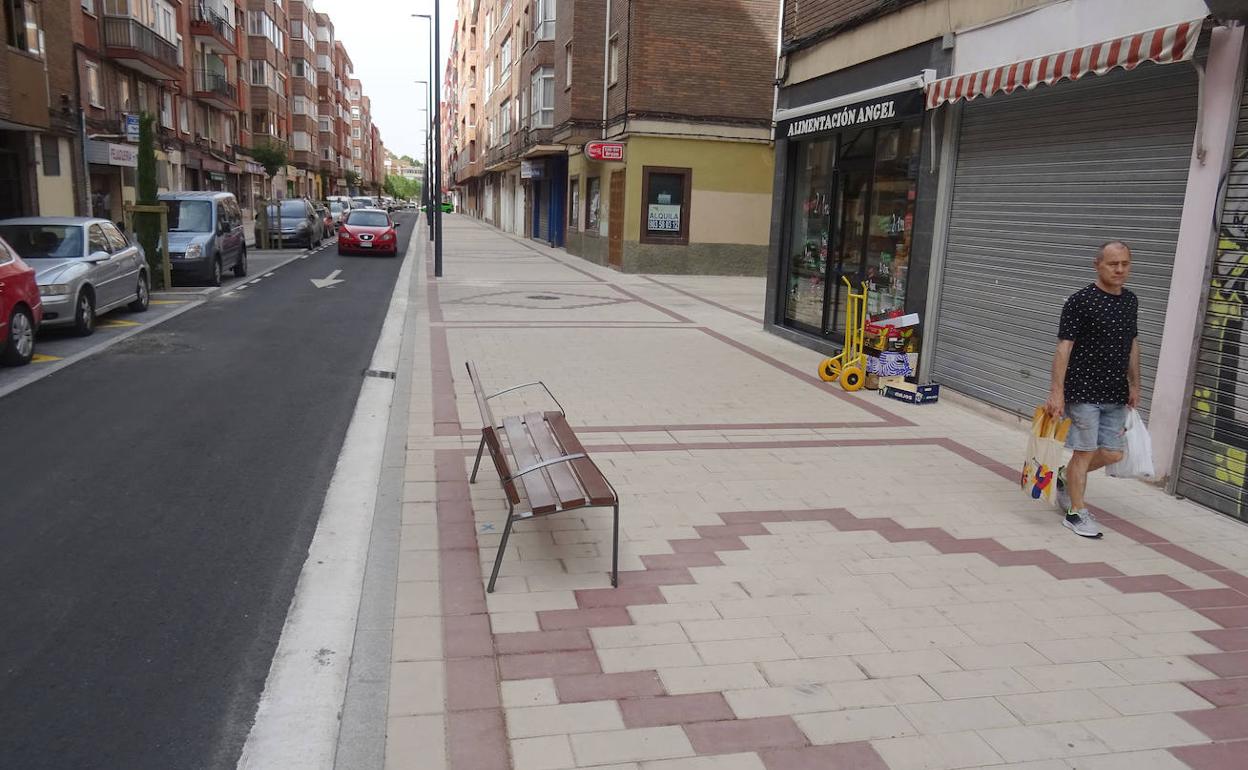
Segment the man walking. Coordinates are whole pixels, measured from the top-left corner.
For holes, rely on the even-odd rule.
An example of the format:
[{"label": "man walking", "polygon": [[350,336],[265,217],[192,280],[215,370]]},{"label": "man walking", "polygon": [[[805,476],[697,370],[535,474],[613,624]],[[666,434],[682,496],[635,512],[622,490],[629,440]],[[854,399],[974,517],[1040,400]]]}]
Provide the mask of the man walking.
[{"label": "man walking", "polygon": [[1052,367],[1050,395],[1044,409],[1052,416],[1066,415],[1073,421],[1066,445],[1074,453],[1068,465],[1058,471],[1056,502],[1065,515],[1064,525],[1082,537],[1099,538],[1102,533],[1094,517],[1087,511],[1084,499],[1088,473],[1122,459],[1127,408],[1137,407],[1140,394],[1140,374],[1137,320],[1138,300],[1124,285],[1130,273],[1131,251],[1122,241],[1111,241],[1100,248],[1094,261],[1098,280],[1068,298],[1062,311],[1058,334],[1059,340]]}]

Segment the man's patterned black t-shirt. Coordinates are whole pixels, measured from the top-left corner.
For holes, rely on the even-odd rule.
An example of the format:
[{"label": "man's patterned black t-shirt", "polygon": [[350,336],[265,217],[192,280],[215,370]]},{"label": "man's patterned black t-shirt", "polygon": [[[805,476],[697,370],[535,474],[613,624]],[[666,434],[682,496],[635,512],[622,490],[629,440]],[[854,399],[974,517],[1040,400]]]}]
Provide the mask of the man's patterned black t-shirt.
[{"label": "man's patterned black t-shirt", "polygon": [[1108,294],[1094,283],[1068,297],[1062,312],[1058,335],[1060,340],[1072,340],[1074,344],[1064,381],[1064,399],[1069,403],[1126,404],[1129,391],[1127,375],[1131,346],[1138,333],[1137,321],[1138,303],[1136,295],[1124,288],[1119,295]]}]

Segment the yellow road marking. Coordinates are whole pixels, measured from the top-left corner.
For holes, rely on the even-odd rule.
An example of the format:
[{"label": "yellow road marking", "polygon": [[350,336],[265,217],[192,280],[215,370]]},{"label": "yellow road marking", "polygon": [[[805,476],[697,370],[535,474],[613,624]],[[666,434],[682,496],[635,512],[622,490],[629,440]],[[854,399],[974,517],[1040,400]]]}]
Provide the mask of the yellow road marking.
[{"label": "yellow road marking", "polygon": [[109,319],[97,321],[96,328],[123,328],[139,326],[141,322],[118,319]]},{"label": "yellow road marking", "polygon": [[51,362],[61,360],[60,357],[35,353],[32,358],[32,363],[40,363]]},{"label": "yellow road marking", "polygon": [[150,300],[150,304],[155,305],[169,305],[186,304],[187,301],[183,300],[158,300],[154,299]]}]

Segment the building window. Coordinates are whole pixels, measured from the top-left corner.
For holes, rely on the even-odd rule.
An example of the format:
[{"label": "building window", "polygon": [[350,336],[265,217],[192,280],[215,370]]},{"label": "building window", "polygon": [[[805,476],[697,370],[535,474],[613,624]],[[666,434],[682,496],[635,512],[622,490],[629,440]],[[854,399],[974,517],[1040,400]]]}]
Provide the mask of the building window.
[{"label": "building window", "polygon": [[554,71],[552,66],[542,66],[533,71],[531,78],[531,124],[533,128],[549,128],[553,126],[554,106]]},{"label": "building window", "polygon": [[9,46],[25,52],[37,55],[41,53],[39,28],[36,2],[32,0],[5,0],[5,6],[7,17],[7,41]]},{"label": "building window", "polygon": [[487,63],[485,70],[485,82],[484,84],[486,96],[491,94],[493,90],[494,70],[493,61]]},{"label": "building window", "polygon": [[642,189],[643,200],[640,242],[645,243],[686,245],[688,241],[692,170],[688,168],[673,168],[644,166],[643,170]]},{"label": "building window", "polygon": [[60,141],[55,137],[45,135],[40,137],[42,168],[43,176],[61,176],[60,151]]},{"label": "building window", "polygon": [[509,75],[509,70],[511,65],[512,47],[512,41],[509,35],[501,45],[500,52],[500,66],[499,77],[500,83],[505,82]]},{"label": "building window", "polygon": [[579,177],[575,177],[569,180],[568,209],[568,228],[574,230],[579,229],[578,226],[580,201],[579,194]]},{"label": "building window", "polygon": [[533,28],[534,38],[539,41],[554,39],[556,13],[555,8],[556,0],[534,0],[533,11]]},{"label": "building window", "polygon": [[92,15],[96,15],[95,6],[95,0],[81,0],[81,4],[82,10]]},{"label": "building window", "polygon": [[362,135],[361,127],[353,127],[352,132],[352,137],[355,139],[361,139]]},{"label": "building window", "polygon": [[573,44],[570,40],[565,47],[565,91],[571,87],[573,74]]},{"label": "building window", "polygon": [[596,235],[599,234],[600,200],[601,194],[601,181],[598,176],[587,179],[585,205],[585,223],[586,231]]},{"label": "building window", "polygon": [[90,106],[101,109],[104,108],[100,86],[99,69],[98,64],[91,62],[86,62],[85,67],[88,101]]},{"label": "building window", "polygon": [[501,140],[504,145],[510,141],[511,122],[511,116],[512,104],[510,98],[502,102],[500,106],[500,125]]},{"label": "building window", "polygon": [[619,57],[618,34],[610,39],[608,47],[608,83],[612,85],[616,84],[618,80],[619,68]]},{"label": "building window", "polygon": [[162,92],[161,99],[161,111],[160,118],[162,127],[173,128],[172,105],[172,95],[167,92]]}]

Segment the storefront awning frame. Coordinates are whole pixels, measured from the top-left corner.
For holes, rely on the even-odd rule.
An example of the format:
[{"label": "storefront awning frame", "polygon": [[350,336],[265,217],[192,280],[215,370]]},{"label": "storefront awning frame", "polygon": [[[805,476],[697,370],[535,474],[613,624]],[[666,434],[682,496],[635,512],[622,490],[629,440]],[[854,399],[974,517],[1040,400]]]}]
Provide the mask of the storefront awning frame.
[{"label": "storefront awning frame", "polygon": [[814,114],[851,104],[863,102],[897,93],[913,90],[922,89],[928,84],[935,81],[936,71],[929,69],[911,77],[813,103],[775,110],[773,120],[777,122]]},{"label": "storefront awning frame", "polygon": [[1041,85],[1053,85],[1063,80],[1076,80],[1091,74],[1102,75],[1115,69],[1131,70],[1146,62],[1166,64],[1188,61],[1194,55],[1204,17],[1135,33],[1085,46],[1026,59],[981,70],[940,79],[925,85],[927,110],[935,109],[943,104],[1013,92],[1019,89],[1031,90]]}]

